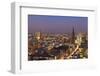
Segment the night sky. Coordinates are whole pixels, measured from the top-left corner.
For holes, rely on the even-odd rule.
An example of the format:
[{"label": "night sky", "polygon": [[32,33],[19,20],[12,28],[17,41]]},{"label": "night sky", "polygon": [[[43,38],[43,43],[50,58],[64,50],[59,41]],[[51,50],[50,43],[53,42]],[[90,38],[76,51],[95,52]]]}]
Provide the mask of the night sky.
[{"label": "night sky", "polygon": [[50,16],[44,15],[28,15],[28,33],[40,32],[45,33],[66,33],[71,34],[72,32],[73,27],[74,28],[75,33],[84,32],[86,33],[88,30],[88,17],[84,17],[72,16],[52,16],[48,15]]}]

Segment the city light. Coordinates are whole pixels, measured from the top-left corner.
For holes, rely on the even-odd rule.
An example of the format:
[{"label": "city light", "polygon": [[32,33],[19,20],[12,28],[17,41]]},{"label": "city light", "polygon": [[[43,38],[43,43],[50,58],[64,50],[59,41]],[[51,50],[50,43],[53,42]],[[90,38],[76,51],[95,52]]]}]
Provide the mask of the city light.
[{"label": "city light", "polygon": [[[78,18],[76,17],[74,18],[74,17],[58,17],[58,16],[56,17],[56,16],[53,16],[51,17],[51,16],[49,16],[47,17],[47,16],[39,16],[40,18],[43,17],[43,19],[40,21],[41,22],[41,24],[44,22],[45,24],[44,25],[41,25],[41,27],[40,26],[37,29],[33,28],[33,30],[32,29],[33,26],[35,27],[35,25],[32,24],[33,22],[32,20],[33,18],[31,18],[31,21],[29,20],[30,23],[28,23],[33,25],[29,25],[29,33],[28,33],[28,59],[29,61],[32,61],[32,60],[58,60],[58,59],[63,59],[64,60],[64,59],[84,59],[84,58],[88,58],[88,35],[87,35],[87,30],[86,29],[84,29],[85,31],[82,31],[80,30],[81,27],[80,26],[84,26],[82,28],[84,27],[85,24],[87,25],[86,22],[87,22],[87,18],[84,18],[84,17],[78,17]],[[50,22],[52,22],[52,24],[53,26],[49,26],[49,28],[45,26],[44,26],[47,23],[45,21],[48,20],[50,18],[51,20],[50,20]],[[61,21],[59,21],[59,24],[58,25],[56,25],[57,23],[55,24],[54,20],[51,19],[53,19],[56,18],[57,19],[61,18],[61,19],[64,18],[64,20]],[[65,29],[65,30],[57,30],[57,29],[60,29],[61,27],[56,27],[56,29],[52,31],[52,30],[50,30],[53,26],[62,26],[63,29]],[[79,27],[76,28],[74,25],[76,25],[76,23],[79,23]],[[40,24],[37,19],[37,27]],[[69,30],[69,26],[73,25],[73,27],[72,28],[70,28],[70,30]],[[64,24],[64,26],[63,25],[59,25],[61,23]],[[45,28],[45,30],[40,30],[43,29],[43,27]],[[64,20],[67,21],[67,23],[64,22]],[[47,32],[47,29],[51,31]],[[71,19],[72,19],[73,23],[71,22]],[[51,24],[51,23],[49,23],[49,21],[48,21],[48,24]],[[34,17],[34,16],[30,16],[29,19],[30,17]],[[37,31],[37,29],[41,31]],[[84,22],[84,25],[83,25],[83,22]],[[65,24],[68,24],[65,26]],[[34,24],[36,23],[34,22]],[[55,25],[53,25],[53,24],[55,24]],[[67,28],[65,29],[65,27]],[[35,32],[34,30],[36,30]],[[43,21],[43,20],[45,20]],[[68,21],[70,21],[68,22]],[[73,24],[75,24],[73,25]],[[32,27],[30,28],[30,27]],[[31,33],[30,32],[31,31]],[[37,17],[36,18],[37,18]],[[34,18],[35,19],[35,18]],[[70,20],[69,19],[70,19]],[[56,21],[56,20],[55,21]],[[76,21],[76,22],[75,22]],[[54,22],[54,23],[53,23]],[[69,24],[69,25],[68,25]],[[82,24],[82,25],[81,25]],[[38,29],[39,28],[39,29]],[[46,31],[45,31],[46,30]],[[69,30],[69,31],[68,30]],[[70,31],[70,32],[69,32]]]}]

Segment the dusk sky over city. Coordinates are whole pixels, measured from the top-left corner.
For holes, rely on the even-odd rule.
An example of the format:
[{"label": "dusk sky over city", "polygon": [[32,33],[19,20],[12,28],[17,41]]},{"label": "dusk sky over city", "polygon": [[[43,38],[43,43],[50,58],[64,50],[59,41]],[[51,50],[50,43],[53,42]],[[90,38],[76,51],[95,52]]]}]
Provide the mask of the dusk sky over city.
[{"label": "dusk sky over city", "polygon": [[72,30],[74,27],[75,33],[83,32],[87,32],[88,30],[88,17],[84,17],[72,16],[52,16],[48,15],[50,16],[44,15],[28,15],[28,33],[40,32],[47,33],[70,33],[68,34],[72,33]]}]

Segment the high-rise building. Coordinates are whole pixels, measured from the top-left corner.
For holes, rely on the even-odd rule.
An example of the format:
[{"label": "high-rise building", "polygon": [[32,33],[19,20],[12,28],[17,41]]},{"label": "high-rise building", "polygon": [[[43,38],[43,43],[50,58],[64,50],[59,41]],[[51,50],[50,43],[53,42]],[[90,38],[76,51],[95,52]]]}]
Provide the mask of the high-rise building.
[{"label": "high-rise building", "polygon": [[75,43],[79,44],[79,45],[83,44],[87,44],[86,34],[82,33],[79,33],[76,38]]},{"label": "high-rise building", "polygon": [[79,45],[81,45],[82,41],[82,35],[83,34],[79,33],[76,38],[75,43]]},{"label": "high-rise building", "polygon": [[42,39],[41,38],[41,32],[36,32],[35,34],[35,38],[38,40]]},{"label": "high-rise building", "polygon": [[35,38],[38,40],[43,40],[44,38],[44,34],[40,32],[35,32]]}]

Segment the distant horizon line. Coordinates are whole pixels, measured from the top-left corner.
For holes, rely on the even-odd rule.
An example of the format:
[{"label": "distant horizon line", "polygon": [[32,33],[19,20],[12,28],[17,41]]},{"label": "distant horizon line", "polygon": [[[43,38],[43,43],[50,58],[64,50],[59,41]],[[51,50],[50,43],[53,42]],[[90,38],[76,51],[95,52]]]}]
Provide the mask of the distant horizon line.
[{"label": "distant horizon line", "polygon": [[[68,33],[58,33],[46,32],[36,31],[44,34],[72,34],[72,32]],[[79,33],[83,33],[88,34],[88,32],[76,32]],[[33,34],[37,32],[30,33],[32,32],[28,32],[28,34]],[[75,34],[77,33],[75,32],[74,32]]]}]

